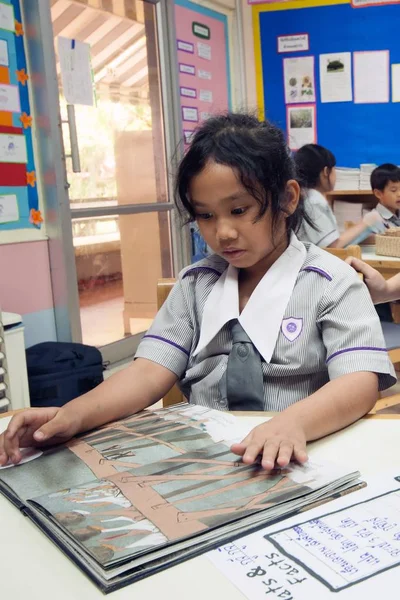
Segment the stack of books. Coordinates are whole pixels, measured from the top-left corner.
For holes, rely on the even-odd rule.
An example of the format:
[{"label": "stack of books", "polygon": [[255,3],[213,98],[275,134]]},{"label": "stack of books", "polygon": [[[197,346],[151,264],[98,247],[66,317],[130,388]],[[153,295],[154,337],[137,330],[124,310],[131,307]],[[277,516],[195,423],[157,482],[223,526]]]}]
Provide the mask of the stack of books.
[{"label": "stack of books", "polygon": [[335,191],[348,190],[359,190],[360,174],[360,169],[355,168],[336,167],[336,180]]},{"label": "stack of books", "polygon": [[377,164],[361,164],[360,167],[360,182],[359,189],[362,190],[370,191],[371,190],[371,186],[370,179],[372,171],[376,168]]}]

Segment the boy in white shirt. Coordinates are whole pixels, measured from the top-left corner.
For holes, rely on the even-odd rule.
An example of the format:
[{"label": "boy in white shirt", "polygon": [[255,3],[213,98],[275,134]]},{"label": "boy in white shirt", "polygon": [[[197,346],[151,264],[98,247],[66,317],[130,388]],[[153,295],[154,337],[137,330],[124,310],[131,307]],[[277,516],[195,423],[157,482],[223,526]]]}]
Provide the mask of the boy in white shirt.
[{"label": "boy in white shirt", "polygon": [[376,168],[371,175],[371,187],[375,196],[379,201],[374,211],[378,213],[387,228],[400,227],[400,168],[393,164],[387,163]]}]

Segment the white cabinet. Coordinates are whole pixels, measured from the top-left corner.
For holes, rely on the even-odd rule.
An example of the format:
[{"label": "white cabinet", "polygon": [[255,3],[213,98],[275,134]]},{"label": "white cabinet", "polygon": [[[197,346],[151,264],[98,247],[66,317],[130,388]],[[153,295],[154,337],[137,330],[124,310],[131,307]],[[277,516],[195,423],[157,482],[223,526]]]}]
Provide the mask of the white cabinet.
[{"label": "white cabinet", "polygon": [[[22,321],[21,316],[13,313],[1,312],[0,316],[2,324],[0,331],[0,336],[2,339],[0,343],[0,353],[1,368],[4,372],[0,377],[0,381],[3,379],[3,386],[0,384],[0,410],[14,410],[28,407],[30,406],[24,337],[24,327]],[[1,399],[2,394],[1,389],[5,385],[5,395]]]}]

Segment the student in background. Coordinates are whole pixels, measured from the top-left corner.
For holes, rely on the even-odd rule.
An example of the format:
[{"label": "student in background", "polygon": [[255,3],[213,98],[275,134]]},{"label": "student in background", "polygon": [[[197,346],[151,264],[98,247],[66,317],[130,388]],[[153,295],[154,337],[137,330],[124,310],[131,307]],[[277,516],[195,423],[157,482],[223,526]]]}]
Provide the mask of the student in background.
[{"label": "student in background", "polygon": [[381,390],[395,384],[394,370],[387,354],[380,325],[368,292],[356,273],[344,262],[312,245],[300,243],[295,234],[304,216],[302,199],[294,165],[282,132],[274,126],[249,115],[230,113],[208,119],[197,131],[179,167],[176,187],[178,200],[186,217],[197,223],[202,237],[215,254],[182,270],[174,287],[139,346],[134,362],[91,391],[59,408],[30,409],[14,416],[5,434],[0,436],[0,464],[20,461],[19,447],[64,441],[74,435],[139,411],[157,402],[178,382],[188,402],[222,410],[262,410],[279,412],[276,416],[253,429],[241,443],[232,446],[232,451],[241,456],[245,464],[253,464],[261,454],[263,468],[286,467],[292,457],[302,463],[307,460],[306,443],[334,432],[357,420],[372,408]]},{"label": "student in background", "polygon": [[299,240],[311,242],[320,247],[324,248],[329,247],[342,248],[350,244],[355,240],[359,241],[363,238],[367,238],[375,224],[381,221],[379,215],[371,213],[367,214],[362,221],[340,234],[338,230],[336,219],[327,199],[327,194],[333,191],[336,183],[336,159],[332,152],[322,146],[315,144],[308,144],[299,149],[295,154],[295,162],[299,179],[302,185],[306,188],[305,207],[306,212],[314,224],[314,227],[304,220],[298,233]]},{"label": "student in background", "polygon": [[395,227],[400,227],[400,168],[390,163],[386,163],[376,168],[371,175],[371,187],[375,196],[379,202],[373,212],[378,213],[384,223],[388,228]]}]

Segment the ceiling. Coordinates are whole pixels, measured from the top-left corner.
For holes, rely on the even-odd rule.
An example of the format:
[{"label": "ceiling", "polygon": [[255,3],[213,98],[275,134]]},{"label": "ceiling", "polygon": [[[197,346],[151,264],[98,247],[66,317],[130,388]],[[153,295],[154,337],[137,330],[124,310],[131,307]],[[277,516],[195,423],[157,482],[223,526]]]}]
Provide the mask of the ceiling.
[{"label": "ceiling", "polygon": [[149,91],[147,51],[143,9],[139,9],[143,3],[136,2],[135,20],[92,7],[79,1],[67,0],[51,0],[51,13],[55,40],[57,67],[57,72],[60,79],[60,68],[58,63],[56,37],[60,36],[81,41],[90,44],[92,65],[97,95],[136,102],[140,99],[148,98]]}]

